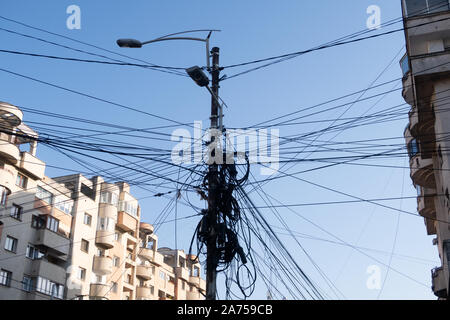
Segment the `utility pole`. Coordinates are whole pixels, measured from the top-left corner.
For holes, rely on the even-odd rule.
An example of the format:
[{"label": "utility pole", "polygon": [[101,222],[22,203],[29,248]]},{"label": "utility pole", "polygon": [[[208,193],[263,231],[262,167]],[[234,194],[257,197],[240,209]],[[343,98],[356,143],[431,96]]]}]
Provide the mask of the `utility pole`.
[{"label": "utility pole", "polygon": [[[207,275],[206,280],[206,300],[216,300],[216,281],[218,261],[217,246],[217,236],[218,214],[217,198],[219,189],[218,174],[218,164],[214,162],[209,164],[208,181],[208,209],[207,213],[208,229],[207,249],[206,270]],[[219,62],[219,47],[215,47],[211,49],[212,59],[212,67],[211,71],[212,79],[212,84],[211,89],[212,93],[211,102],[211,123],[210,127],[211,137],[210,145],[213,152],[217,152],[221,144],[219,141],[213,141],[214,137],[218,138],[217,131],[222,120],[219,117],[219,111],[220,107],[218,99],[219,95],[219,77],[220,73]],[[215,157],[211,153],[210,156]],[[221,125],[219,130],[222,130]],[[221,131],[219,137],[222,133]]]}]

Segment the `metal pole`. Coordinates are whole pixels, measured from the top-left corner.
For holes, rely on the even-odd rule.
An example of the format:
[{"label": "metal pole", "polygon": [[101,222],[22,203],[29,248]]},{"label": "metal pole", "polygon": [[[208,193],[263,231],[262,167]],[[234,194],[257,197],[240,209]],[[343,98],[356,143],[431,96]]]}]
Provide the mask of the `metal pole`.
[{"label": "metal pole", "polygon": [[[209,235],[207,241],[207,256],[206,271],[207,275],[206,280],[206,300],[216,300],[216,280],[218,260],[217,249],[217,234],[218,212],[217,204],[218,182],[218,164],[214,163],[209,164],[208,203],[208,215],[207,219],[209,228]],[[220,73],[219,62],[219,47],[215,47],[211,49],[212,59],[212,68],[211,72],[212,76],[212,85],[211,89],[213,93],[211,103],[211,123],[210,130],[218,130],[218,111],[220,107],[217,97],[219,96],[219,77]],[[220,146],[217,141],[210,141],[214,149],[214,145]]]}]

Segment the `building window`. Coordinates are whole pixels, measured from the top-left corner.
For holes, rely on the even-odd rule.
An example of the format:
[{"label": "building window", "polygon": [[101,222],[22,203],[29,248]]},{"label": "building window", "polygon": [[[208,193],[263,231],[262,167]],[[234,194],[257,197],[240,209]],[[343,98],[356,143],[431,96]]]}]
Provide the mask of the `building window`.
[{"label": "building window", "polygon": [[113,205],[117,207],[118,205],[118,197],[116,194],[109,192],[101,192],[100,197],[100,203],[105,203]]},{"label": "building window", "polygon": [[16,180],[16,186],[17,186],[23,189],[26,189],[28,180],[28,178],[23,175],[19,173],[18,174]]},{"label": "building window", "polygon": [[200,273],[200,269],[198,267],[194,267],[194,269],[193,276],[195,277],[199,277]]},{"label": "building window", "polygon": [[12,237],[8,236],[6,237],[5,246],[5,250],[15,253],[16,253],[17,248],[18,240]]},{"label": "building window", "polygon": [[166,274],[162,271],[160,271],[159,275],[161,279],[165,281],[166,277]]},{"label": "building window", "polygon": [[89,249],[89,241],[88,241],[84,239],[82,239],[81,242],[81,250],[87,253],[88,253]]},{"label": "building window", "polygon": [[9,194],[9,190],[3,186],[0,186],[0,206],[6,206],[7,202],[7,198]]},{"label": "building window", "polygon": [[120,240],[120,233],[116,232],[114,235],[114,240],[117,242],[121,241]]},{"label": "building window", "polygon": [[405,0],[406,12],[408,17],[440,12],[449,10],[449,0]]},{"label": "building window", "polygon": [[23,207],[19,206],[15,204],[13,204],[11,208],[10,216],[13,218],[21,221],[22,216],[23,212]]},{"label": "building window", "polygon": [[128,284],[132,284],[132,276],[130,274],[126,274],[126,276],[124,280],[124,282]]},{"label": "building window", "polygon": [[46,219],[40,216],[34,216],[33,214],[32,221],[32,228],[39,229],[41,229],[45,227]]},{"label": "building window", "polygon": [[92,220],[92,216],[86,213],[84,215],[84,224],[87,225],[91,226]]},{"label": "building window", "polygon": [[154,286],[150,286],[150,289],[151,295],[154,295]]},{"label": "building window", "polygon": [[63,299],[64,287],[65,286],[56,283],[47,279],[41,277],[37,277],[36,291],[59,299]]},{"label": "building window", "polygon": [[26,291],[27,292],[31,292],[33,289],[33,279],[31,277],[27,276],[24,275],[22,282],[22,290]]},{"label": "building window", "polygon": [[127,213],[133,216],[137,217],[137,206],[135,203],[128,201],[120,201],[119,204],[119,211],[122,211]]},{"label": "building window", "polygon": [[57,196],[59,197],[55,197],[54,206],[61,211],[69,215],[71,215],[73,207],[73,200],[69,199],[66,198],[62,196]]},{"label": "building window", "polygon": [[52,193],[46,190],[39,186],[37,188],[36,197],[48,203],[49,204],[53,204],[53,197],[54,197]]},{"label": "building window", "polygon": [[185,290],[185,281],[182,280],[181,282],[182,284],[182,290]]},{"label": "building window", "polygon": [[98,249],[97,254],[97,256],[101,257],[105,257],[106,255],[106,251],[102,249]]},{"label": "building window", "polygon": [[408,144],[407,147],[410,158],[414,157],[415,156],[419,153],[419,147],[418,143],[416,139],[412,139]]},{"label": "building window", "polygon": [[85,269],[81,267],[79,267],[78,270],[77,274],[77,278],[80,280],[85,280],[86,276],[86,269]]},{"label": "building window", "polygon": [[117,293],[118,289],[118,286],[116,282],[113,282],[112,285],[112,292]]},{"label": "building window", "polygon": [[26,257],[33,260],[40,259],[46,254],[33,246],[34,245],[28,244],[26,252]]},{"label": "building window", "polygon": [[3,269],[1,270],[0,271],[0,285],[1,285],[5,286],[10,287],[11,283],[12,276],[12,272]]},{"label": "building window", "polygon": [[59,220],[56,219],[50,216],[47,216],[46,227],[47,229],[56,233],[57,231],[58,233],[59,225]]},{"label": "building window", "polygon": [[96,275],[96,283],[99,284],[103,284],[104,282],[104,277],[100,275]]},{"label": "building window", "polygon": [[99,218],[98,223],[97,230],[102,231],[109,231],[114,232],[115,228],[115,220],[111,218]]},{"label": "building window", "polygon": [[120,258],[116,256],[114,256],[113,259],[113,264],[115,267],[119,267],[120,263]]}]

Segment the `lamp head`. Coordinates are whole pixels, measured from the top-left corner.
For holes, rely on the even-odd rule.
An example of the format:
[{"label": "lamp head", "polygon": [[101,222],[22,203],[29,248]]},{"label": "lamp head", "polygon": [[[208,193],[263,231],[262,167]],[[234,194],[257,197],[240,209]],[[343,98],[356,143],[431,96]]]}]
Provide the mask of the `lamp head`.
[{"label": "lamp head", "polygon": [[186,69],[187,74],[196,82],[198,86],[203,87],[205,87],[209,85],[209,79],[208,77],[199,66],[196,66]]},{"label": "lamp head", "polygon": [[142,47],[142,43],[138,40],[134,39],[118,39],[117,42],[118,46],[124,48],[140,48]]}]

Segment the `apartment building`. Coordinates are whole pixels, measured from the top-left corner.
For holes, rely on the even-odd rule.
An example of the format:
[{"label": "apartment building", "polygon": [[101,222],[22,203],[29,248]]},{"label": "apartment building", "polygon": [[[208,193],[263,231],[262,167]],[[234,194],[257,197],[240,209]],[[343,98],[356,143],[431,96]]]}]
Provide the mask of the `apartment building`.
[{"label": "apartment building", "polygon": [[405,130],[404,134],[410,159],[410,176],[417,189],[418,195],[417,201],[419,214],[424,217],[427,235],[434,235],[433,243],[438,249],[441,265],[432,270],[431,275],[432,290],[439,299],[449,299],[450,223],[450,140],[448,134],[450,130],[450,111],[449,107],[450,87],[450,4],[448,0],[402,0],[402,6],[404,21],[407,52],[400,62],[403,73],[403,89],[402,94],[406,102],[412,106],[409,115],[409,123]]},{"label": "apartment building", "polygon": [[[0,190],[1,194],[0,215],[0,299],[30,300],[61,299],[108,299],[113,300],[182,299],[204,299],[205,283],[200,276],[200,264],[192,257],[187,258],[182,250],[158,249],[158,239],[152,225],[141,222],[141,209],[137,199],[131,195],[129,185],[125,182],[109,183],[98,177],[88,178],[80,174],[51,178],[45,176],[45,163],[36,158],[37,134],[22,122],[23,115],[19,108],[6,103],[0,103]],[[173,255],[182,258],[184,263],[174,262]],[[20,151],[27,146],[29,151]]]}]

